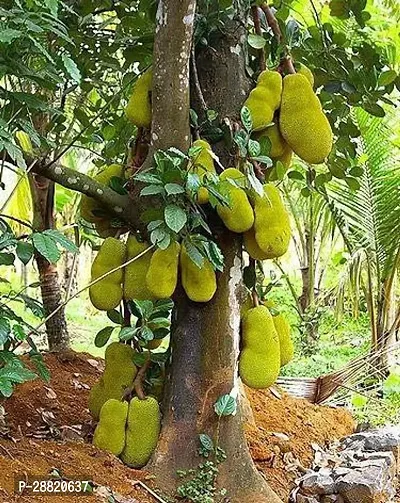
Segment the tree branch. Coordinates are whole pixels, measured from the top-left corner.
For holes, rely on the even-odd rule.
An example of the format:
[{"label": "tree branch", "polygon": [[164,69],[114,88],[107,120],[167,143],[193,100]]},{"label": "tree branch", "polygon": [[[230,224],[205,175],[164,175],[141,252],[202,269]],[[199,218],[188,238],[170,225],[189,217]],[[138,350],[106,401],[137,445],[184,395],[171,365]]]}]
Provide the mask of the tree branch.
[{"label": "tree branch", "polygon": [[[258,35],[262,37],[262,32],[261,28],[260,15],[259,6],[255,5],[251,7],[252,11],[252,15],[254,24],[255,32]],[[265,49],[263,46],[259,51],[259,61],[260,71],[264,71],[266,68],[266,54]]]}]

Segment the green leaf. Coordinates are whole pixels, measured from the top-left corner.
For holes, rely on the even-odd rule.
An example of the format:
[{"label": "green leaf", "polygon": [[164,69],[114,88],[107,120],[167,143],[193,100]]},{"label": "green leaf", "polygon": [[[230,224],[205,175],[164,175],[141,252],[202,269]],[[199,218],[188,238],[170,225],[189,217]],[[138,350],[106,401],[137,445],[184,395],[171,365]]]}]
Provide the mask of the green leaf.
[{"label": "green leaf", "polygon": [[359,189],[360,189],[361,185],[359,181],[355,178],[349,177],[345,177],[345,181],[351,190],[355,191]]},{"label": "green leaf", "polygon": [[1,29],[0,32],[0,42],[3,43],[9,44],[10,43],[17,38],[19,38],[24,34],[21,31],[12,29]]},{"label": "green leaf", "polygon": [[45,230],[44,233],[46,236],[50,236],[56,243],[60,244],[63,248],[72,253],[78,253],[79,249],[78,248],[74,243],[58,230],[54,229],[48,229],[50,230]]},{"label": "green leaf", "polygon": [[185,193],[185,189],[181,185],[173,183],[168,183],[165,185],[165,189],[168,195],[180,194]]},{"label": "green leaf", "polygon": [[135,180],[140,181],[144,183],[157,184],[162,184],[162,182],[159,178],[152,174],[148,173],[138,173],[140,174],[136,174],[134,177]]},{"label": "green leaf", "polygon": [[217,401],[214,405],[214,409],[216,413],[219,417],[233,415],[236,413],[237,407],[236,399],[228,393],[219,397]]},{"label": "green leaf", "polygon": [[96,347],[100,348],[106,345],[110,338],[115,327],[111,326],[107,326],[99,331],[96,335],[94,343]]},{"label": "green leaf", "polygon": [[78,84],[81,82],[81,75],[79,69],[76,64],[71,58],[71,57],[64,53],[61,57],[62,60],[65,68],[72,80]]},{"label": "green leaf", "polygon": [[203,433],[199,435],[199,440],[202,448],[206,450],[206,451],[213,452],[214,450],[214,445],[213,441],[209,435]]},{"label": "green leaf", "polygon": [[0,346],[4,345],[4,343],[8,340],[10,332],[10,323],[8,319],[1,317],[0,320]]},{"label": "green leaf", "polygon": [[255,34],[249,34],[248,38],[248,42],[251,47],[258,50],[264,48],[266,44],[266,38],[265,40],[262,36]]},{"label": "green leaf", "polygon": [[21,341],[25,340],[26,338],[26,334],[22,326],[18,324],[14,324],[12,327],[12,332],[16,340]]},{"label": "green leaf", "polygon": [[47,383],[50,382],[51,376],[51,374],[48,368],[45,363],[42,355],[36,351],[32,351],[29,355],[31,360],[34,364],[40,378]]},{"label": "green leaf", "polygon": [[170,204],[165,207],[164,214],[165,222],[168,227],[175,232],[178,233],[181,231],[187,222],[187,214],[183,209],[176,205]]},{"label": "green leaf", "polygon": [[390,84],[395,81],[397,77],[397,73],[393,70],[389,70],[380,74],[378,78],[378,85],[381,86],[385,86]]},{"label": "green leaf", "polygon": [[123,323],[123,318],[121,314],[118,310],[114,309],[113,310],[107,311],[107,316],[112,322],[117,324],[118,325],[122,325]]},{"label": "green leaf", "polygon": [[15,258],[14,254],[10,253],[0,253],[0,265],[4,265],[6,266],[13,265]]},{"label": "green leaf", "polygon": [[154,335],[152,330],[147,326],[143,326],[141,329],[140,334],[141,338],[146,341],[150,341],[154,339]]},{"label": "green leaf", "polygon": [[159,185],[150,185],[143,188],[140,193],[141,196],[155,195],[159,194],[163,194],[165,190],[163,186]]},{"label": "green leaf", "polygon": [[22,365],[21,364],[17,364],[13,361],[13,362],[9,363],[0,369],[0,379],[7,379],[12,382],[17,383],[22,383],[34,379],[38,376],[36,374]]},{"label": "green leaf", "polygon": [[[261,150],[261,148],[259,142],[254,140],[250,139],[248,143],[248,150],[250,157],[254,158],[258,156],[260,154]],[[270,162],[272,161],[268,158]]]},{"label": "green leaf", "polygon": [[40,301],[25,294],[20,294],[20,298],[24,301],[26,307],[31,310],[34,315],[40,318],[44,318],[44,310],[43,305]]},{"label": "green leaf", "polygon": [[12,395],[13,391],[13,386],[11,382],[8,379],[0,377],[0,392],[5,398],[9,398]]},{"label": "green leaf", "polygon": [[240,114],[242,123],[248,133],[252,130],[253,124],[252,120],[251,113],[248,107],[244,106],[243,106]]},{"label": "green leaf", "polygon": [[47,260],[51,263],[56,263],[60,259],[61,255],[56,243],[53,238],[43,233],[34,232],[31,237],[34,248]]},{"label": "green leaf", "polygon": [[127,341],[132,339],[141,329],[141,327],[123,327],[120,331],[118,336],[120,341]]},{"label": "green leaf", "polygon": [[16,252],[17,256],[21,262],[25,265],[30,261],[32,257],[34,252],[32,244],[28,242],[20,241],[19,241],[16,248]]}]

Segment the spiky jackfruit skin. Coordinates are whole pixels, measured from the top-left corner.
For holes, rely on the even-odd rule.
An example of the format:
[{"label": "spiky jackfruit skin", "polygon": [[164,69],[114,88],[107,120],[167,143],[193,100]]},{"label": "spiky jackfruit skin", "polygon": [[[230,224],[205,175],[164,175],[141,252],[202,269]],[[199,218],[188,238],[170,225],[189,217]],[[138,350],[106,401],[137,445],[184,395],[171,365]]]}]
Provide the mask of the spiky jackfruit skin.
[{"label": "spiky jackfruit skin", "polygon": [[259,247],[255,237],[254,227],[249,230],[243,235],[244,241],[244,246],[246,251],[252,259],[262,261],[268,259],[270,254],[264,251]]},{"label": "spiky jackfruit skin", "polygon": [[[199,139],[194,142],[192,146],[195,147],[200,147],[203,149],[201,151],[195,159],[193,159],[193,166],[192,171],[199,176],[201,182],[204,178],[204,176],[207,172],[211,173],[215,173],[215,167],[213,158],[210,153],[212,149],[210,145],[207,141]],[[205,204],[209,202],[209,194],[207,188],[201,186],[197,194],[197,200],[198,204]]]},{"label": "spiky jackfruit skin", "polygon": [[119,401],[114,399],[108,399],[101,408],[99,422],[96,427],[93,438],[93,444],[98,448],[119,456],[123,450],[125,445],[125,430],[128,412],[128,403]]},{"label": "spiky jackfruit skin", "polygon": [[[106,213],[107,210],[95,199],[82,194],[80,205],[80,213],[81,217],[88,222],[93,223],[97,223],[101,224],[107,221],[104,217],[96,215],[95,212],[101,212]],[[123,177],[122,166],[118,164],[112,164],[96,175],[94,177],[95,180],[104,185],[108,186],[110,182],[112,177]]]},{"label": "spiky jackfruit skin", "polygon": [[314,81],[314,76],[312,72],[305,64],[301,63],[299,66],[299,69],[297,73],[298,73],[306,77],[309,82],[310,82],[312,88],[313,86],[314,88],[315,79]]},{"label": "spiky jackfruit skin", "polygon": [[291,331],[290,326],[287,320],[281,312],[275,316],[273,316],[273,320],[276,331],[277,331],[280,343],[280,362],[281,366],[283,366],[290,362],[293,358],[294,354],[294,345],[291,336]]},{"label": "spiky jackfruit skin", "polygon": [[253,125],[253,130],[260,130],[268,126],[273,120],[274,113],[279,107],[281,102],[282,86],[282,77],[278,72],[265,70],[267,71],[262,72],[258,78],[256,87],[251,92],[244,104],[250,111]]},{"label": "spiky jackfruit skin", "polygon": [[230,206],[225,206],[218,203],[216,207],[218,214],[226,227],[233,232],[237,233],[241,233],[245,232],[251,228],[254,222],[254,216],[253,209],[244,190],[232,184],[228,179],[237,180],[244,179],[244,174],[240,171],[234,168],[228,168],[221,173],[220,179],[224,184],[223,189],[229,198]]},{"label": "spiky jackfruit skin", "polygon": [[309,82],[305,76],[297,73],[285,76],[283,80],[283,88],[279,124],[282,135],[291,148],[300,158],[309,163],[314,164],[322,163],[327,157],[331,151],[332,147],[333,136],[330,124],[322,109],[321,103],[315,94]]},{"label": "spiky jackfruit skin", "polygon": [[[99,310],[109,311],[117,307],[121,302],[123,295],[122,283],[123,277],[123,270],[121,268],[93,285],[89,289],[89,294],[92,304]],[[93,262],[91,270],[91,277],[92,281],[124,263],[126,254],[126,245],[121,241],[110,236],[104,240],[96,257]]]},{"label": "spiky jackfruit skin", "polygon": [[159,406],[157,400],[151,396],[141,401],[137,396],[130,401],[128,416],[126,435],[126,443],[121,455],[122,461],[129,466],[135,468],[140,468],[146,465],[154,451],[157,445],[159,435],[161,426],[161,416]]},{"label": "spiky jackfruit skin", "polygon": [[275,158],[281,156],[284,152],[287,145],[285,141],[280,132],[277,122],[275,122],[272,126],[268,127],[257,135],[256,134],[256,139],[259,140],[263,137],[266,137],[270,140],[271,146],[269,154],[270,158]]},{"label": "spiky jackfruit skin", "polygon": [[179,243],[173,241],[165,250],[157,249],[153,254],[151,258],[149,267],[146,276],[146,284],[148,289],[156,299],[166,299],[171,297],[175,290],[177,284],[180,247]]},{"label": "spiky jackfruit skin", "polygon": [[217,288],[216,275],[211,263],[205,258],[204,258],[202,266],[200,269],[191,259],[184,245],[182,243],[180,257],[180,264],[182,285],[189,299],[195,302],[207,302],[211,300],[215,293]]},{"label": "spiky jackfruit skin", "polygon": [[242,380],[247,386],[257,389],[267,388],[274,384],[278,378],[280,367],[280,353],[279,338],[274,325],[272,317],[268,309],[265,306],[261,305],[248,310],[242,319],[242,341],[243,347],[239,359],[239,373]]},{"label": "spiky jackfruit skin", "polygon": [[278,189],[273,184],[264,184],[264,196],[254,195],[254,206],[255,220],[254,224],[255,238],[257,245],[264,253],[266,258],[270,259],[279,257],[286,253],[289,245],[291,235],[289,215],[283,203]]},{"label": "spiky jackfruit skin", "polygon": [[121,401],[123,397],[125,390],[132,385],[137,373],[137,368],[133,362],[135,352],[131,346],[118,342],[113,342],[107,348],[105,354],[105,369],[100,379],[92,388],[89,395],[89,409],[94,419],[98,420],[101,409],[104,403],[111,398]]},{"label": "spiky jackfruit skin", "polygon": [[153,74],[151,68],[137,79],[125,111],[127,118],[138,127],[150,128],[152,116],[152,110],[151,97]]},{"label": "spiky jackfruit skin", "polygon": [[[129,300],[135,299],[138,300],[152,300],[153,296],[149,290],[146,283],[146,278],[153,252],[149,251],[140,258],[125,267],[124,286],[124,299]],[[139,242],[134,234],[129,234],[127,241],[127,260],[134,258],[145,250],[150,246],[147,242]]]}]

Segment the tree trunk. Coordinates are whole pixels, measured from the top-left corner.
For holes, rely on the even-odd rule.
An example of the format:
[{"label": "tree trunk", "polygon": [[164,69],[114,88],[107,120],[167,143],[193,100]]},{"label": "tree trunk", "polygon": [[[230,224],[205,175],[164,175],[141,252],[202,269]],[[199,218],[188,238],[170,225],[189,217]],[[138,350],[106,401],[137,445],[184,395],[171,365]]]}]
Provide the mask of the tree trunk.
[{"label": "tree trunk", "polygon": [[[180,481],[176,470],[196,469],[201,460],[197,452],[199,446],[198,434],[205,433],[218,440],[218,445],[226,452],[227,458],[219,467],[217,487],[227,489],[227,499],[232,503],[279,503],[280,501],[257,471],[250,456],[242,426],[237,359],[239,351],[240,308],[238,300],[241,294],[242,270],[240,238],[224,230],[218,237],[218,242],[224,255],[225,263],[224,272],[218,277],[218,288],[214,298],[209,303],[200,304],[189,301],[183,291],[177,292],[171,339],[172,359],[166,384],[163,424],[159,443],[149,467],[160,489],[173,496]],[[249,87],[245,72],[245,59],[243,45],[246,39],[242,20],[247,18],[239,6],[239,2],[233,2],[237,10],[237,18],[230,26],[224,25],[224,33],[215,44],[198,58],[199,76],[205,99],[210,108],[218,111],[221,122],[226,116],[231,120],[237,117]],[[220,424],[213,407],[219,396],[232,392],[236,396],[239,404],[237,415],[222,418]],[[232,159],[227,147],[222,146],[219,151],[221,161],[228,167]],[[168,148],[168,144],[159,144],[159,148]],[[174,115],[174,110],[170,108],[170,116]]]},{"label": "tree trunk", "polygon": [[[39,175],[29,175],[29,179],[33,204],[33,228],[38,231],[54,228],[54,183]],[[39,254],[35,253],[35,258],[38,269],[44,313],[46,317],[58,307],[62,303],[61,290],[56,264],[51,264]],[[69,337],[64,309],[61,309],[46,322],[46,332],[49,349],[52,351],[61,351],[69,348]]]}]

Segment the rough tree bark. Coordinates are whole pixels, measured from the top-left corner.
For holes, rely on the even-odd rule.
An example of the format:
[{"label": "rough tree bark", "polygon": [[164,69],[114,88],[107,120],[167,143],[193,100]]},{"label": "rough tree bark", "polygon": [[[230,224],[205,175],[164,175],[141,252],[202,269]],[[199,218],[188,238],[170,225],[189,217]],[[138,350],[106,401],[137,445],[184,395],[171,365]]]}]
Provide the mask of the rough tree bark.
[{"label": "rough tree bark", "polygon": [[[215,439],[218,435],[218,444],[226,453],[228,459],[219,466],[218,487],[227,489],[229,501],[233,503],[272,503],[280,501],[257,471],[251,459],[243,431],[240,402],[238,412],[235,416],[223,418],[219,426],[213,406],[220,396],[233,391],[240,401],[239,386],[236,366],[239,347],[240,308],[239,301],[242,274],[241,249],[239,238],[224,230],[218,237],[218,242],[224,255],[225,263],[224,271],[218,279],[218,289],[212,301],[204,305],[191,302],[182,292],[177,293],[172,333],[172,360],[165,393],[163,426],[159,444],[149,468],[156,477],[156,483],[164,491],[173,494],[179,482],[176,470],[194,468],[202,461],[197,454],[199,433],[206,433]],[[237,116],[248,90],[243,49],[245,34],[239,19],[226,30],[214,47],[199,59],[199,76],[206,100],[210,107],[218,111],[221,118]],[[171,25],[159,25],[155,54],[162,50],[161,41],[175,23],[169,18]],[[180,102],[163,100],[163,107],[168,106],[170,116],[182,112]],[[160,54],[164,67],[171,68],[175,56],[172,52]],[[175,133],[172,139],[174,145],[187,145],[187,133],[182,129],[180,142]],[[157,115],[157,107],[154,113],[154,122],[159,117],[157,137],[164,130],[165,122],[162,115]],[[167,94],[169,83],[161,82],[157,91],[163,96]],[[232,161],[225,148],[220,152],[223,163]],[[182,24],[183,9],[174,20]],[[158,147],[165,148],[170,145],[159,140]],[[165,10],[174,2],[163,2]],[[187,122],[188,108],[183,115]],[[188,43],[177,46],[190,48]],[[154,72],[158,73],[156,58]]]},{"label": "rough tree bark", "polygon": [[[51,181],[39,175],[29,175],[29,180],[33,204],[33,228],[37,231],[41,231],[54,228],[54,182]],[[35,253],[35,259],[38,269],[42,299],[44,311],[46,317],[62,304],[61,292],[61,288],[58,275],[57,265],[50,263],[39,254]],[[52,351],[61,351],[69,348],[69,337],[64,309],[60,309],[57,313],[46,322],[46,332],[49,349]]]}]

